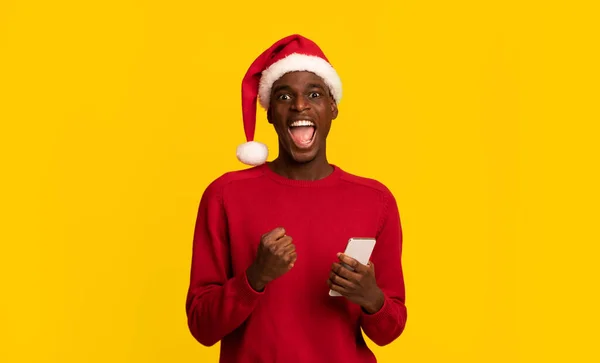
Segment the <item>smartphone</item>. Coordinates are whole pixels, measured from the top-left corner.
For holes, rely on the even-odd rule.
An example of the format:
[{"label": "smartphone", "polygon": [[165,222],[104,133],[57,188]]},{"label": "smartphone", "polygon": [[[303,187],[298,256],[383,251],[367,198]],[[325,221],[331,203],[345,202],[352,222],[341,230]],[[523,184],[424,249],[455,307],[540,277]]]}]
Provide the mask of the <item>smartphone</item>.
[{"label": "smartphone", "polygon": [[[360,263],[364,265],[368,263],[372,253],[375,246],[376,241],[374,238],[354,237],[349,239],[348,243],[344,252],[344,254],[355,259]],[[329,296],[342,296],[337,292],[330,289]],[[353,270],[350,266],[343,264],[347,269]]]}]

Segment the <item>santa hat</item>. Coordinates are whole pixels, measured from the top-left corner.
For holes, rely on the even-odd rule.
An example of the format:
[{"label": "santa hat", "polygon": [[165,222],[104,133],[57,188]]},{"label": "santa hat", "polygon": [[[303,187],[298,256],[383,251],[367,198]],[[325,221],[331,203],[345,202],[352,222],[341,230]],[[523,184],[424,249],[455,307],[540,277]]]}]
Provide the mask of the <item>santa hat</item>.
[{"label": "santa hat", "polygon": [[250,66],[242,81],[242,108],[243,120],[246,142],[237,147],[237,157],[242,163],[253,166],[262,164],[266,162],[268,154],[267,146],[254,140],[257,105],[257,101],[266,110],[269,106],[272,84],[285,74],[294,71],[310,71],[321,77],[330,90],[336,104],[341,100],[342,90],[341,81],[338,75],[320,48],[312,41],[298,34],[288,36],[276,42],[261,54]]}]

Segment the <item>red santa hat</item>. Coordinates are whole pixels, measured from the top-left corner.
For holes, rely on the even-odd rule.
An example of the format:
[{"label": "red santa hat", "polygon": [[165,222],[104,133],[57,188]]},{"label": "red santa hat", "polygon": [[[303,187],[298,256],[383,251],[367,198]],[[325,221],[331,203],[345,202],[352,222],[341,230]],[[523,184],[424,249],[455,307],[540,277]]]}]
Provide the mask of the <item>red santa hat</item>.
[{"label": "red santa hat", "polygon": [[254,140],[257,105],[257,101],[265,110],[269,108],[270,94],[273,83],[288,72],[299,71],[310,71],[321,77],[330,90],[335,102],[339,104],[342,94],[342,88],[341,81],[337,73],[316,43],[300,35],[295,34],[286,37],[276,42],[261,54],[250,66],[242,81],[242,108],[243,120],[246,142],[237,147],[237,157],[242,163],[253,166],[262,164],[266,162],[268,154],[267,146]]}]

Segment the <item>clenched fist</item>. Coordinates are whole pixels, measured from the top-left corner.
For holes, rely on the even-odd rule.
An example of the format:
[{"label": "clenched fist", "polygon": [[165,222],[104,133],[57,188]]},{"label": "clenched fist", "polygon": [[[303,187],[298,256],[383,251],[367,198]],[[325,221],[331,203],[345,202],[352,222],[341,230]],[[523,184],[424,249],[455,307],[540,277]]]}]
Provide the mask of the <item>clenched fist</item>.
[{"label": "clenched fist", "polygon": [[262,236],[260,242],[255,260],[251,266],[247,270],[248,281],[253,288],[258,291],[262,291],[268,283],[288,272],[293,267],[297,257],[294,244],[291,237],[286,235],[284,228],[278,227]]}]

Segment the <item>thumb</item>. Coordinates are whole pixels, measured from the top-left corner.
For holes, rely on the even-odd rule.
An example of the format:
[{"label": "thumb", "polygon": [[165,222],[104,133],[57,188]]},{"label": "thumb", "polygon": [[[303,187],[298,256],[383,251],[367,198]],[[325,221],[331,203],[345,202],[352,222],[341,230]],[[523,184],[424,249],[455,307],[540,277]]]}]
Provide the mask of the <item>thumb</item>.
[{"label": "thumb", "polygon": [[373,273],[374,275],[375,271],[375,267],[373,262],[371,261],[369,261],[368,264],[369,267]]}]

